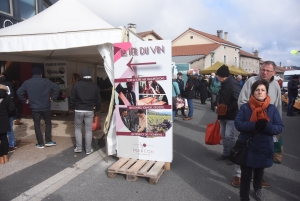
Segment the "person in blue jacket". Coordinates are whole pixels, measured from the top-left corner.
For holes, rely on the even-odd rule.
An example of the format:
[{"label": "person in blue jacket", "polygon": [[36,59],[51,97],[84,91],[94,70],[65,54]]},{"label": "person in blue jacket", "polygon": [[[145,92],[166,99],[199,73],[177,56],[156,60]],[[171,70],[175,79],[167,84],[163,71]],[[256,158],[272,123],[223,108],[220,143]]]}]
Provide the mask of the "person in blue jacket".
[{"label": "person in blue jacket", "polygon": [[270,104],[270,98],[268,95],[268,89],[269,85],[267,81],[261,80],[257,80],[251,87],[251,96],[248,103],[242,104],[234,122],[236,128],[240,133],[237,141],[245,142],[253,135],[252,139],[249,145],[247,154],[246,165],[241,166],[240,201],[249,200],[250,185],[252,176],[252,171],[254,172],[253,181],[253,186],[256,197],[256,200],[264,200],[262,193],[262,182],[264,169],[273,166],[273,152],[274,150],[273,135],[277,135],[281,133],[284,126],[280,115],[276,107],[272,104]]}]

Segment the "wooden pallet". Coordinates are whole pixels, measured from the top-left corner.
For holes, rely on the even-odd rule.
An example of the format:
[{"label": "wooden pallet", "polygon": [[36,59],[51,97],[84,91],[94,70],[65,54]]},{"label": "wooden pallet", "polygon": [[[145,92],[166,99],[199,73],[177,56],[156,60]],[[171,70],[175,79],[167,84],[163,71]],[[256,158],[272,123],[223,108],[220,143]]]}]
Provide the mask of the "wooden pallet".
[{"label": "wooden pallet", "polygon": [[119,160],[110,167],[108,169],[108,176],[109,178],[113,178],[118,174],[125,174],[126,176],[126,180],[129,181],[135,181],[140,177],[145,177],[150,179],[149,182],[151,184],[156,184],[161,176],[165,170],[165,162],[160,162],[144,160],[135,159],[127,158],[119,158]]}]

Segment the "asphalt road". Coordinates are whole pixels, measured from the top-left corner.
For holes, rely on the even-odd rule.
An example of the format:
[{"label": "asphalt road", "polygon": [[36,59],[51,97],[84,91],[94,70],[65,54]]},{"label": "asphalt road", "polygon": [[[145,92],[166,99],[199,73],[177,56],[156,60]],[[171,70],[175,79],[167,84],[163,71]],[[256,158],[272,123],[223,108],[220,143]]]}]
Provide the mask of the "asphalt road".
[{"label": "asphalt road", "polygon": [[[96,157],[97,161],[93,158],[89,158],[92,165],[85,168],[80,168],[80,163],[77,169],[82,172],[76,174],[76,167],[70,165],[75,163],[74,159],[59,166],[56,170],[49,170],[49,158],[36,165],[30,166],[26,171],[18,172],[0,180],[0,200],[9,200],[16,197],[20,200],[20,191],[26,192],[22,194],[24,195],[28,192],[28,186],[37,188],[31,191],[32,192],[39,188],[49,190],[44,196],[36,196],[34,200],[60,200],[64,201],[85,200],[98,200],[105,201],[118,200],[127,201],[142,200],[146,201],[151,200],[210,200],[214,201],[233,200],[239,200],[239,189],[230,185],[234,174],[234,165],[227,165],[227,161],[216,161],[215,158],[222,154],[222,145],[205,145],[204,141],[206,124],[214,122],[216,118],[216,114],[209,109],[210,105],[201,105],[199,100],[194,100],[194,118],[190,121],[183,121],[181,117],[177,118],[174,124],[174,145],[173,160],[170,171],[165,171],[156,185],[149,184],[147,178],[140,178],[134,182],[126,181],[124,175],[118,175],[112,179],[107,177],[107,168],[113,164],[117,159],[110,156],[107,164],[103,158],[96,155],[102,151],[100,150],[92,156],[88,156],[82,155],[78,160],[90,157]],[[282,135],[284,146],[284,155],[282,164],[275,164],[270,168],[266,169],[264,178],[271,184],[271,188],[262,190],[267,200],[278,201],[286,200],[289,201],[300,200],[300,114],[294,117],[286,117],[285,106],[283,108],[283,119],[285,127]],[[63,171],[63,167],[69,168],[74,177],[62,177],[61,181],[52,184],[53,190],[38,183],[45,179],[51,179],[51,175],[37,177],[30,177],[30,174],[42,174],[50,171],[53,175]],[[71,148],[51,157],[53,161],[63,161],[64,156],[73,150]],[[27,188],[21,185],[16,185],[16,179],[23,180],[27,178],[28,182],[22,182]],[[255,200],[253,191],[250,192],[251,200]],[[7,186],[12,186],[8,188],[2,189]],[[25,173],[29,177],[24,177]],[[18,194],[14,193],[18,189]]]}]

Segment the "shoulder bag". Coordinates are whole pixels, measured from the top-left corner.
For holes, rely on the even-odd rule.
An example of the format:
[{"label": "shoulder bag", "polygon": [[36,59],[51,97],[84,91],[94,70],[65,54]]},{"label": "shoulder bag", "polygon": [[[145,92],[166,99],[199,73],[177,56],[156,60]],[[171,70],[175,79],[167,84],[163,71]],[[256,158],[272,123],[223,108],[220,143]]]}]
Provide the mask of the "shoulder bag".
[{"label": "shoulder bag", "polygon": [[245,166],[246,165],[247,157],[247,153],[249,144],[250,144],[252,139],[255,134],[256,133],[253,133],[246,142],[242,142],[238,140],[237,140],[235,145],[231,151],[228,158],[231,162],[237,164],[237,165],[241,165]]}]

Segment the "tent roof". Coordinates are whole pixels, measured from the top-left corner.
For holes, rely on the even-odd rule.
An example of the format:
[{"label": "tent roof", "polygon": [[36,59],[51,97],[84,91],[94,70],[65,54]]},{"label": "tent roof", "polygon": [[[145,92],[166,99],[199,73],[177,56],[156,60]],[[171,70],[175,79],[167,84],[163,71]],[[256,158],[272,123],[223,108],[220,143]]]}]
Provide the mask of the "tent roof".
[{"label": "tent roof", "polygon": [[[23,54],[29,54],[37,56],[47,56],[47,58],[59,53],[55,51],[65,49],[81,47],[81,50],[77,50],[65,52],[61,52],[60,54],[75,58],[77,53],[82,54],[86,54],[91,53],[91,48],[87,53],[83,52],[83,47],[95,46],[100,44],[122,42],[122,29],[118,28],[115,28],[97,16],[76,0],[60,0],[49,8],[35,16],[22,22],[0,30],[0,52],[26,52]],[[99,55],[96,48],[94,47],[92,52]],[[76,53],[70,55],[71,52]]]},{"label": "tent roof", "polygon": [[246,76],[250,74],[242,68],[240,67],[238,69],[244,74],[241,74]]},{"label": "tent roof", "polygon": [[216,73],[217,70],[223,65],[224,65],[224,63],[217,61],[217,62],[208,68],[201,70],[200,69],[200,74],[205,74]]},{"label": "tent roof", "polygon": [[96,15],[78,1],[76,0],[60,0],[55,4],[38,14],[34,16],[15,25],[7,27],[8,28],[1,29],[1,36],[24,35],[31,34],[29,35],[38,34],[48,34],[68,32],[72,32],[101,29],[114,28],[114,27],[103,20]]},{"label": "tent roof", "polygon": [[233,66],[229,67],[229,70],[231,74],[238,75],[244,75],[244,72],[240,71],[241,70],[236,67],[237,66],[231,65]]}]

